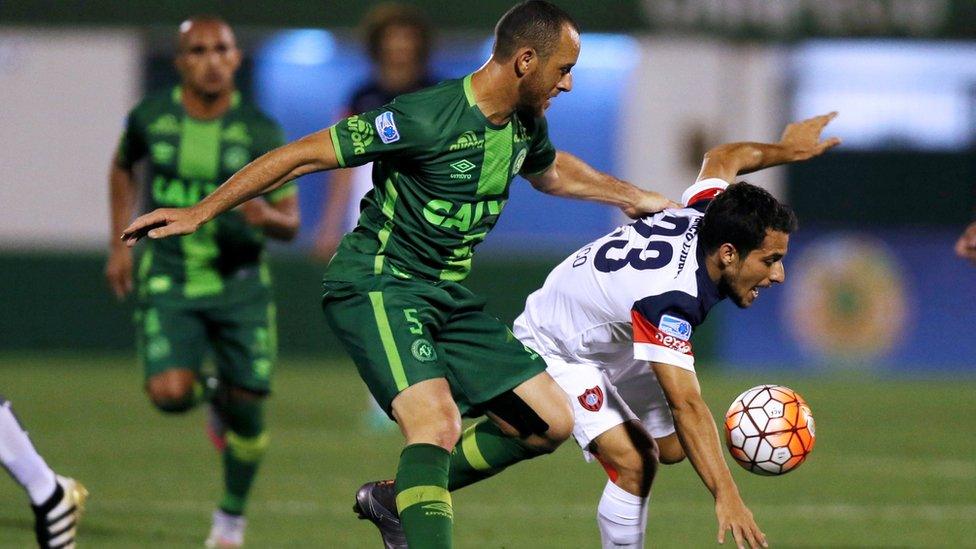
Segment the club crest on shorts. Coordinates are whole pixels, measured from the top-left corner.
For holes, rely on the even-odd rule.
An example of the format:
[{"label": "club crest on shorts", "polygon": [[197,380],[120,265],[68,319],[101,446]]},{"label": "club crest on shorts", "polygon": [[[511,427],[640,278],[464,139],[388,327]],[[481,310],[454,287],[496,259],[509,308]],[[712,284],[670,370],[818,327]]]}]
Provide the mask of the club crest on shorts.
[{"label": "club crest on shorts", "polygon": [[580,404],[587,410],[595,412],[601,408],[604,401],[604,395],[602,389],[598,386],[587,389],[580,395],[577,397]]},{"label": "club crest on shorts", "polygon": [[421,362],[434,362],[437,358],[436,352],[432,343],[426,339],[421,338],[414,341],[411,347],[411,352],[415,359]]}]

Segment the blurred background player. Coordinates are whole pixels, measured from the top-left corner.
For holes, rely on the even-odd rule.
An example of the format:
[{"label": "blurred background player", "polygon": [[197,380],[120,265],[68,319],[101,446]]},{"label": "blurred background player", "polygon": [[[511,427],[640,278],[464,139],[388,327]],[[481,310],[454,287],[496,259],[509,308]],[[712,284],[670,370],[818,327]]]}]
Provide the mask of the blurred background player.
[{"label": "blurred background player", "polygon": [[[268,395],[276,348],[275,314],[269,272],[263,257],[264,239],[291,240],[300,226],[295,185],[289,182],[264,198],[252,200],[206,224],[194,235],[149,244],[137,268],[138,304],[136,316],[139,355],[144,366],[148,396],[156,407],[166,413],[184,413],[206,399],[211,403],[208,433],[223,456],[224,494],[215,512],[207,546],[236,547],[243,543],[245,506],[258,466],[269,442],[264,425],[264,399]],[[193,17],[180,25],[175,65],[181,77],[181,85],[148,96],[132,110],[110,171],[112,228],[106,277],[119,300],[132,291],[132,255],[118,238],[132,217],[137,188],[133,165],[146,158],[148,183],[144,192],[147,208],[194,205],[246,163],[283,143],[283,133],[277,124],[240,96],[233,79],[242,59],[231,27],[215,17]],[[218,383],[206,384],[200,370],[208,348],[214,352]]]},{"label": "blurred background player", "polygon": [[[433,39],[432,30],[424,14],[412,6],[399,3],[385,3],[377,6],[367,13],[362,24],[367,51],[372,64],[372,73],[369,79],[357,88],[347,100],[342,118],[372,110],[393,101],[396,96],[431,86],[437,82],[430,75],[428,64]],[[313,252],[321,260],[328,261],[335,252],[343,235],[355,225],[359,214],[359,201],[372,187],[372,162],[361,166],[337,170],[331,175],[327,197],[323,203],[321,221],[315,240]]]},{"label": "blurred background player", "polygon": [[967,259],[976,265],[976,221],[968,226],[960,236],[955,245],[955,251],[960,258]]},{"label": "blurred background player", "polygon": [[35,518],[35,533],[38,544],[42,549],[74,547],[77,524],[89,493],[84,486],[73,479],[57,475],[39,454],[15,415],[10,402],[0,395],[0,462],[13,478],[27,492]]},{"label": "blurred background player", "polygon": [[[365,43],[372,65],[372,76],[354,91],[347,101],[342,117],[346,117],[375,109],[393,101],[396,96],[431,86],[436,82],[430,75],[428,64],[433,39],[432,30],[424,14],[413,6],[397,3],[383,3],[369,11],[362,22]],[[313,254],[324,262],[330,260],[344,234],[356,224],[359,213],[359,201],[372,187],[372,162],[361,166],[337,170],[332,173],[323,205],[320,225],[315,238]],[[368,396],[367,426],[379,430],[395,430],[395,425],[388,421],[386,414],[372,396]]]}]

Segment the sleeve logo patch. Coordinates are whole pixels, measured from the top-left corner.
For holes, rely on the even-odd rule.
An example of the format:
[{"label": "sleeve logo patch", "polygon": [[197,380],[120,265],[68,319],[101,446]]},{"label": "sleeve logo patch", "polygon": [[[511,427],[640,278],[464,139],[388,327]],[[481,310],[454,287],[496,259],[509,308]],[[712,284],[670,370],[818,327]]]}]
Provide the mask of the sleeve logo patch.
[{"label": "sleeve logo patch", "polygon": [[688,341],[692,334],[692,328],[690,323],[683,319],[665,314],[661,318],[659,324],[659,329],[663,334],[672,336],[683,341]]},{"label": "sleeve logo patch", "polygon": [[390,111],[386,111],[375,118],[375,125],[381,140],[384,144],[389,144],[397,141],[401,138],[394,121],[393,113]]}]

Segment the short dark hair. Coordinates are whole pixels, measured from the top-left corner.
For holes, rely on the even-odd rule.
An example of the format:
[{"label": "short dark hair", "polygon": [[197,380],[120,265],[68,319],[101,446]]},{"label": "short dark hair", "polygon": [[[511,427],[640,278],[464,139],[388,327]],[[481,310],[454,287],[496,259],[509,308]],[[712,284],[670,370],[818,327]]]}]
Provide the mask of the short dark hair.
[{"label": "short dark hair", "polygon": [[789,234],[797,229],[797,219],[792,209],[781,203],[767,191],[757,186],[742,182],[731,185],[714,199],[709,204],[702,219],[699,231],[699,240],[706,254],[712,253],[724,243],[731,243],[743,258],[752,251],[760,247],[769,229]]},{"label": "short dark hair", "polygon": [[365,15],[362,25],[362,29],[369,55],[374,61],[378,61],[384,36],[389,28],[397,26],[412,28],[418,35],[420,42],[420,62],[425,64],[430,54],[433,38],[432,27],[423,12],[411,5],[393,2],[388,2],[376,6]]},{"label": "short dark hair", "polygon": [[513,7],[503,15],[496,25],[493,51],[493,55],[502,58],[508,58],[514,54],[520,46],[529,46],[536,50],[540,57],[547,57],[556,47],[560,38],[563,25],[568,24],[578,33],[580,31],[578,23],[564,10],[548,2],[540,0],[528,0]]}]

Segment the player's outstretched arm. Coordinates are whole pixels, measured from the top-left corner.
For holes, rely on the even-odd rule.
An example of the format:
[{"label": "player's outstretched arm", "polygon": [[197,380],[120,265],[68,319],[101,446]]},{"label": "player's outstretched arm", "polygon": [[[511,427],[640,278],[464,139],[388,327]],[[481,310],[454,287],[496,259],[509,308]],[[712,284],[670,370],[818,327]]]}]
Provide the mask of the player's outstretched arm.
[{"label": "player's outstretched arm", "polygon": [[715,508],[719,525],[717,541],[724,544],[727,530],[731,530],[738,548],[750,547],[754,549],[768,546],[765,536],[756,524],[751,513],[742,500],[723,456],[714,419],[702,398],[697,378],[694,372],[664,363],[651,363],[652,367],[665,393],[675,420],[676,431],[687,456],[705,485],[715,498]]},{"label": "player's outstretched arm", "polygon": [[627,182],[595,169],[573,155],[558,150],[555,162],[544,172],[526,177],[535,188],[548,194],[599,202],[620,207],[625,214],[633,218],[660,211],[666,208],[680,206],[656,192],[641,189]]},{"label": "player's outstretched arm", "polygon": [[191,207],[175,209],[158,209],[139,217],[123,230],[122,239],[130,247],[144,236],[155,239],[192,233],[202,224],[246,201],[259,195],[268,192],[293,179],[309,173],[336,168],[339,164],[328,129],[312,134],[266,153],[244,167],[203,200]]},{"label": "player's outstretched arm", "polygon": [[732,183],[737,175],[752,172],[782,164],[806,160],[820,155],[842,142],[837,136],[822,140],[821,135],[825,126],[838,115],[836,111],[827,114],[792,123],[787,126],[779,142],[773,143],[740,142],[721,145],[710,150],[706,154],[698,179],[719,178]]}]

